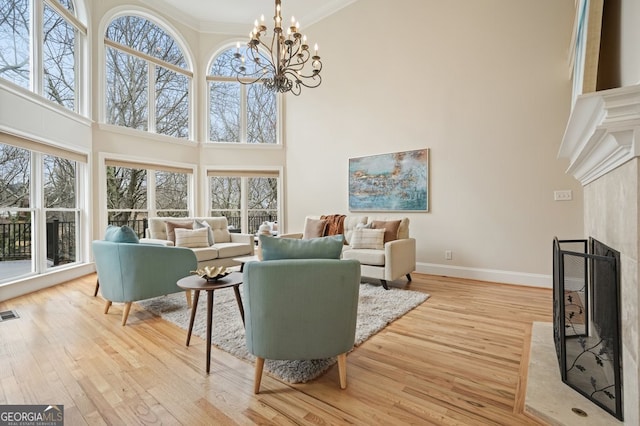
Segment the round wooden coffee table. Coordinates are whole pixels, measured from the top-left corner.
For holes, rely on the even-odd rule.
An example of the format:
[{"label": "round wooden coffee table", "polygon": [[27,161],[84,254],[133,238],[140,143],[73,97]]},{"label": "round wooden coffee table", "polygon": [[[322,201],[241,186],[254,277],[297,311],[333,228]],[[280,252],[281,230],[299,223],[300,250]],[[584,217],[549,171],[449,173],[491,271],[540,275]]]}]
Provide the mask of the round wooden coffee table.
[{"label": "round wooden coffee table", "polygon": [[191,336],[199,298],[200,291],[207,291],[207,309],[206,342],[207,346],[206,367],[207,375],[210,371],[211,342],[212,326],[213,293],[216,290],[233,287],[237,303],[239,308],[243,323],[244,325],[244,311],[238,285],[242,284],[242,273],[238,272],[232,272],[232,273],[216,281],[209,281],[196,275],[192,275],[178,280],[177,286],[185,290],[192,290],[195,292],[193,301],[189,326],[186,342],[186,346],[189,346]]}]

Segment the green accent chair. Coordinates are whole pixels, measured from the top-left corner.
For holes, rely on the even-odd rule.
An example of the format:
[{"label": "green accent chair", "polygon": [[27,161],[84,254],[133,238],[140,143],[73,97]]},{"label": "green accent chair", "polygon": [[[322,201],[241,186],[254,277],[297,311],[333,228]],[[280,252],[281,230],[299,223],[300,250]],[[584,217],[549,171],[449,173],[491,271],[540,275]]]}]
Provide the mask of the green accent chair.
[{"label": "green accent chair", "polygon": [[[135,243],[123,243],[99,240],[95,240],[92,244],[99,284],[102,295],[106,301],[104,314],[107,314],[113,302],[125,302],[122,319],[122,326],[126,324],[132,302],[184,291],[176,285],[178,280],[189,275],[191,271],[197,269],[197,260],[193,251],[187,248],[175,247],[167,247],[158,245]],[[186,292],[187,304],[191,305],[191,292]]]},{"label": "green accent chair", "polygon": [[245,310],[246,344],[249,352],[256,356],[254,383],[254,394],[259,392],[265,359],[290,360],[319,359],[337,356],[341,389],[346,389],[346,353],[354,347],[360,279],[360,263],[355,260],[317,259],[286,259],[246,263],[243,272],[243,287]]}]

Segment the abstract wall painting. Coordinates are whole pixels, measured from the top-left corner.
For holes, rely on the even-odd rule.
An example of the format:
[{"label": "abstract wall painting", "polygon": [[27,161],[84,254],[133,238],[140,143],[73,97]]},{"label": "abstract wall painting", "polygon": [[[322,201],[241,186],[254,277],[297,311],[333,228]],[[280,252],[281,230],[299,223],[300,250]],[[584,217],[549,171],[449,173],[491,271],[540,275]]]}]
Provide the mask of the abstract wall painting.
[{"label": "abstract wall painting", "polygon": [[419,150],[407,151],[354,158],[349,159],[349,211],[416,211],[425,212],[429,210],[428,200],[429,150],[424,148]]}]

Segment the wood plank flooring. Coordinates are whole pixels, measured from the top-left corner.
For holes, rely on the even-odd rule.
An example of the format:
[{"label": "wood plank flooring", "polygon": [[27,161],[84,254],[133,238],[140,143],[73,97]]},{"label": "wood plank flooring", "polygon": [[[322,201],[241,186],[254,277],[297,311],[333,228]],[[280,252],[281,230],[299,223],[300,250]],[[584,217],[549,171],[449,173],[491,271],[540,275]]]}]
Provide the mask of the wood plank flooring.
[{"label": "wood plank flooring", "polygon": [[[205,342],[194,335],[190,348],[184,345],[186,332],[133,305],[126,327],[120,325],[123,304],[114,304],[108,315],[103,314],[104,300],[93,296],[95,274],[8,301],[0,302],[0,311],[15,310],[21,318],[0,322],[0,404],[64,404],[66,425],[203,424],[211,425],[256,424],[298,425],[302,424],[433,425],[533,425],[541,423],[522,413],[530,332],[532,321],[551,321],[552,297],[550,290],[415,274],[409,288],[431,294],[430,298],[347,355],[347,390],[340,391],[337,364],[321,377],[307,384],[289,385],[264,374],[260,395],[253,395],[253,366],[213,347],[210,376],[205,374]],[[402,279],[390,285],[404,286]]]}]

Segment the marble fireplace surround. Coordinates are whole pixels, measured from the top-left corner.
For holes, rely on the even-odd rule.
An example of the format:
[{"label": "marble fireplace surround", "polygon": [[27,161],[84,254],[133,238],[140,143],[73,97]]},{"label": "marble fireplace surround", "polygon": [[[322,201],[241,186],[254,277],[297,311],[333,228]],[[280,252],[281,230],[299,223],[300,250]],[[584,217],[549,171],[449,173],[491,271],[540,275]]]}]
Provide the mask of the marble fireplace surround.
[{"label": "marble fireplace surround", "polygon": [[639,279],[640,265],[640,84],[631,86],[592,93],[580,96],[577,100],[568,123],[558,157],[569,159],[568,172],[582,183],[584,191],[584,235],[559,235],[560,239],[593,237],[620,252],[621,260],[622,343],[624,424],[640,425],[640,410],[638,402],[640,398],[640,342],[639,338],[640,320],[639,308],[640,302]]}]

